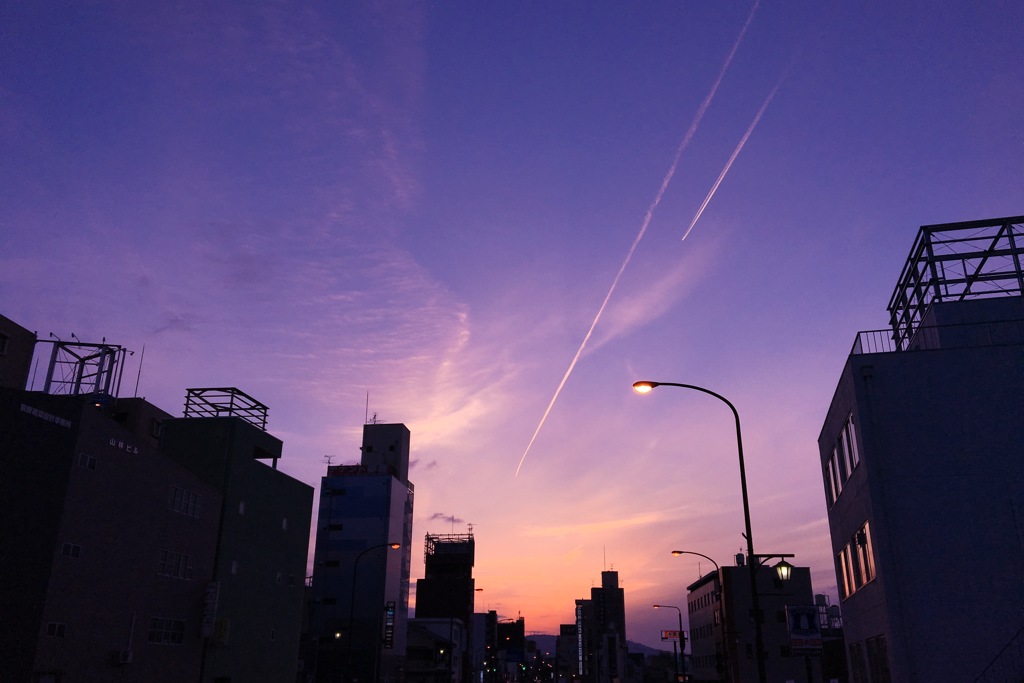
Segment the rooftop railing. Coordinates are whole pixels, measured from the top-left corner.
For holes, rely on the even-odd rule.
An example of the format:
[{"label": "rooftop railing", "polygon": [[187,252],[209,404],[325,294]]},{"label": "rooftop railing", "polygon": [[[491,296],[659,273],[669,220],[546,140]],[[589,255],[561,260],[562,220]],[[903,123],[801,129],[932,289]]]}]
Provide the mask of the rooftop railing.
[{"label": "rooftop railing", "polygon": [[1019,319],[950,325],[918,327],[911,338],[900,340],[895,339],[892,329],[862,331],[857,333],[850,355],[857,355],[908,351],[1001,346],[1024,343],[1024,320]]}]

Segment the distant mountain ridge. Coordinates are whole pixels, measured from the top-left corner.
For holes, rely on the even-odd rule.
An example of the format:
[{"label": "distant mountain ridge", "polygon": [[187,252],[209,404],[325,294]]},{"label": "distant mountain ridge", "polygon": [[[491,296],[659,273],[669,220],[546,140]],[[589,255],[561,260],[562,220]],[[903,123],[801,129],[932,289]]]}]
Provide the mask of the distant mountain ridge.
[{"label": "distant mountain ridge", "polygon": [[[557,636],[548,634],[537,634],[533,635],[527,635],[525,639],[534,641],[537,645],[538,651],[545,653],[551,653],[550,656],[554,656]],[[671,654],[671,650],[653,648],[643,644],[627,640],[627,650],[632,653],[642,653],[646,656],[657,654],[667,653]]]}]

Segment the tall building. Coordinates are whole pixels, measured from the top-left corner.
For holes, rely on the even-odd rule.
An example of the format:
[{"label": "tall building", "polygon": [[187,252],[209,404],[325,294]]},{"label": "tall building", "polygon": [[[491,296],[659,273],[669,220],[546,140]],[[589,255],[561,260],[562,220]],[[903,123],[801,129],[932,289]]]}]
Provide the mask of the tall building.
[{"label": "tall building", "polygon": [[1024,506],[1024,365],[1024,216],[921,227],[888,306],[891,328],[859,333],[841,374],[818,441],[852,681],[1010,680],[997,672],[1006,665],[1018,678],[1023,664],[1018,658],[1024,624],[1024,546],[1020,513]]},{"label": "tall building", "polygon": [[[475,583],[472,574],[475,557],[475,542],[472,529],[466,534],[427,534],[425,538],[424,567],[424,578],[416,581],[416,618],[440,618],[460,622],[462,631],[471,634],[469,629],[474,611]],[[465,661],[459,667],[467,678],[472,672],[471,654],[472,644],[468,643],[462,649]]]},{"label": "tall building", "polygon": [[[125,350],[117,345],[51,342],[43,392],[16,386],[0,387],[0,497],[8,507],[0,522],[0,541],[5,549],[0,564],[0,679],[16,681],[107,680],[279,681],[294,678],[312,489],[256,460],[281,442],[241,419],[225,412],[215,433],[200,433],[203,420],[176,418],[141,399],[117,399],[117,378]],[[164,431],[188,435],[189,457],[182,457],[165,439]],[[249,501],[247,524],[229,521],[235,500]],[[233,467],[208,476],[218,456],[232,456]],[[227,557],[240,561],[230,572]],[[274,580],[291,575],[298,581]]]},{"label": "tall building", "polygon": [[601,575],[601,587],[591,587],[591,596],[589,600],[576,600],[576,635],[578,642],[576,650],[577,661],[573,675],[591,683],[608,683],[613,680],[625,680],[627,668],[624,592],[618,584],[618,571],[603,571]]},{"label": "tall building", "polygon": [[310,680],[352,683],[397,680],[406,655],[414,486],[408,481],[410,434],[404,424],[365,424],[359,465],[328,466],[328,476],[322,477],[311,592],[312,602],[309,627],[313,638],[311,653],[303,663]]}]

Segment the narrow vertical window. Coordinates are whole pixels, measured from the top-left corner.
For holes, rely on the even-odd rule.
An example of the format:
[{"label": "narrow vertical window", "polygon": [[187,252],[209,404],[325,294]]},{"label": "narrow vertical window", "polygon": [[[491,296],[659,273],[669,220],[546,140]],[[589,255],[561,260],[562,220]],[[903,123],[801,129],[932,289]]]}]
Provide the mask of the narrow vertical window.
[{"label": "narrow vertical window", "polygon": [[830,469],[827,462],[823,469],[823,476],[826,496],[827,506],[830,507],[834,504],[836,497],[834,486],[832,481]]},{"label": "narrow vertical window", "polygon": [[856,436],[853,414],[851,413],[847,421],[846,430],[850,450],[851,460],[854,468],[858,465],[860,460],[859,449]]}]

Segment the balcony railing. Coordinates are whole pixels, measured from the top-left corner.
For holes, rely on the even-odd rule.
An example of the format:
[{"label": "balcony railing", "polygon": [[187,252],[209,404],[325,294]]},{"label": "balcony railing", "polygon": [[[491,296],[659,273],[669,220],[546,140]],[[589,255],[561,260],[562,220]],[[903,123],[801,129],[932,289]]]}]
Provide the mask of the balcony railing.
[{"label": "balcony railing", "polygon": [[857,355],[906,351],[986,347],[999,346],[1024,343],[1024,319],[1016,319],[952,325],[919,327],[911,338],[901,342],[895,340],[892,329],[863,331],[858,332],[851,351],[851,355]]}]

